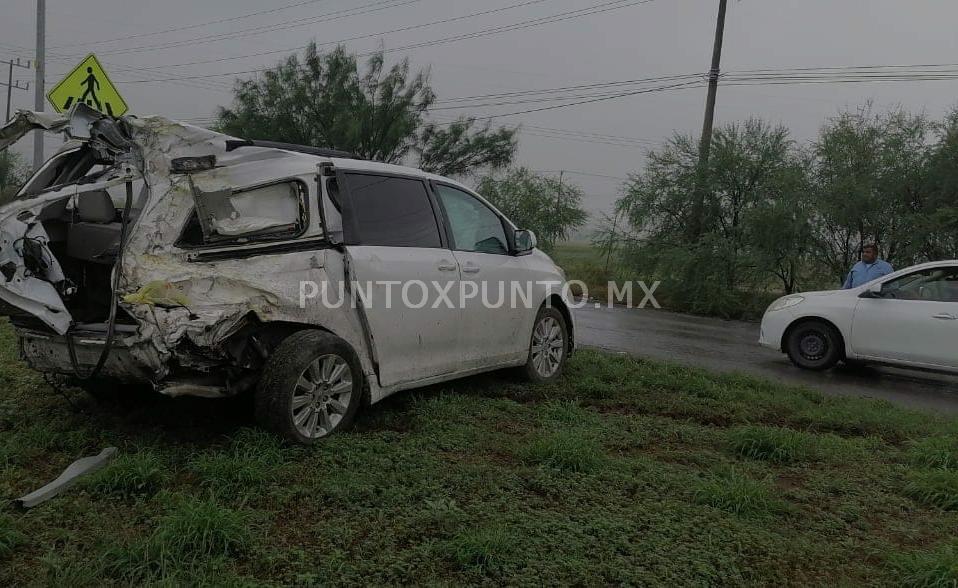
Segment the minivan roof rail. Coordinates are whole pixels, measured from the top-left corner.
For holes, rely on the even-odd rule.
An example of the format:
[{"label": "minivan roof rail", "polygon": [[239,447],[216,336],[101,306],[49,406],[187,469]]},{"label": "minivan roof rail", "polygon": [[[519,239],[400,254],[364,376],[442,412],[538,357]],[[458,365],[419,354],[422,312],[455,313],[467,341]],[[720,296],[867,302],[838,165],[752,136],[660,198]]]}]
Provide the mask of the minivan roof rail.
[{"label": "minivan roof rail", "polygon": [[315,156],[348,159],[355,159],[359,160],[363,158],[349,152],[332,149],[301,145],[280,142],[260,140],[226,140],[226,147],[227,153],[238,148],[251,146],[286,150]]}]

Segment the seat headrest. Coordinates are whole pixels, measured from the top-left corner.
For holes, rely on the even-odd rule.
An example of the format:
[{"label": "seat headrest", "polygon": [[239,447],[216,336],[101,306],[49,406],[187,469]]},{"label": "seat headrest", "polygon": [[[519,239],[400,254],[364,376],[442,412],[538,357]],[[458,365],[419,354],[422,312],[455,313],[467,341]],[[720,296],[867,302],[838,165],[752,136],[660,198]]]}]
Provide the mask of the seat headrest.
[{"label": "seat headrest", "polygon": [[116,217],[116,209],[108,192],[102,190],[80,193],[77,198],[77,213],[80,221],[84,222],[103,223],[110,223],[115,221]]},{"label": "seat headrest", "polygon": [[39,220],[43,222],[54,220],[69,220],[69,216],[67,214],[67,206],[70,199],[65,199],[53,203],[45,207],[39,214]]}]

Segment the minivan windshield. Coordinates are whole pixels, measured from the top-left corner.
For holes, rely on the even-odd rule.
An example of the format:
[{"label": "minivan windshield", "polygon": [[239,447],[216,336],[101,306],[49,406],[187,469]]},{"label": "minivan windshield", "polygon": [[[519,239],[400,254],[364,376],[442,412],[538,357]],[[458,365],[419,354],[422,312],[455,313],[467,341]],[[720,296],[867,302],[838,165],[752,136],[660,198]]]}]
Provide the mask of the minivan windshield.
[{"label": "minivan windshield", "polygon": [[31,177],[17,195],[18,199],[30,197],[54,188],[76,182],[87,177],[94,179],[103,174],[109,168],[96,162],[96,153],[91,149],[84,146],[58,154],[41,167],[39,171]]}]

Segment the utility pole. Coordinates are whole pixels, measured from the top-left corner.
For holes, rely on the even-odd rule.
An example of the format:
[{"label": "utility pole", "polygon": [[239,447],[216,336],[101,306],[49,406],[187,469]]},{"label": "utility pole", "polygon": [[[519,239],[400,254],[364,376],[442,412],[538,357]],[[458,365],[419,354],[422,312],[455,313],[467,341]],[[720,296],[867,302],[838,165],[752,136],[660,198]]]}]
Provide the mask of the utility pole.
[{"label": "utility pole", "polygon": [[711,66],[709,73],[709,82],[705,116],[701,141],[700,158],[703,163],[707,163],[709,159],[717,93],[720,71],[727,6],[727,0],[720,0],[713,50]]},{"label": "utility pole", "polygon": [[704,211],[704,202],[706,189],[702,185],[709,160],[719,78],[727,7],[727,0],[719,0],[719,7],[713,49],[711,65],[708,76],[708,89],[705,115],[699,153],[699,175],[696,190],[696,198],[693,213],[692,232],[696,239],[701,236]]},{"label": "utility pole", "polygon": [[7,97],[5,121],[9,121],[11,118],[12,89],[25,90],[29,90],[29,82],[27,82],[25,86],[21,86],[19,79],[14,85],[13,76],[14,67],[18,67],[28,69],[31,67],[31,62],[22,63],[18,57],[16,61],[10,60],[6,62],[9,68],[8,75],[8,82],[5,84],[7,88]]},{"label": "utility pole", "polygon": [[[35,110],[41,113],[44,109],[45,79],[45,13],[46,4],[45,0],[37,0],[36,39],[36,49],[35,64],[36,68],[35,89]],[[34,171],[38,170],[44,162],[44,134],[42,130],[36,130],[34,136]]]}]

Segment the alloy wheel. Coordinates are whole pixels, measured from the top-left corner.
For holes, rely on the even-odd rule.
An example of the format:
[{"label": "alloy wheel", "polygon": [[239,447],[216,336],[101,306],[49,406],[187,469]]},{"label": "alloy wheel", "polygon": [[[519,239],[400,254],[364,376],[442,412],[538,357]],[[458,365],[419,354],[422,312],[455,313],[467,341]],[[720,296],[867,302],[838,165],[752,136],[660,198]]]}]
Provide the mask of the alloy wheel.
[{"label": "alloy wheel", "polygon": [[531,355],[534,368],[541,378],[548,378],[555,374],[560,367],[565,351],[565,344],[563,331],[558,321],[554,317],[546,316],[539,321],[534,330]]},{"label": "alloy wheel", "polygon": [[315,359],[300,376],[295,387],[291,404],[291,411],[294,425],[301,434],[308,438],[324,437],[332,432],[344,417],[350,404],[353,388],[353,374],[347,361],[338,355],[330,354]]}]

